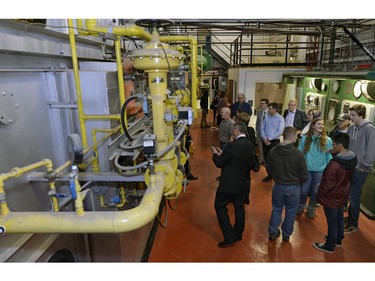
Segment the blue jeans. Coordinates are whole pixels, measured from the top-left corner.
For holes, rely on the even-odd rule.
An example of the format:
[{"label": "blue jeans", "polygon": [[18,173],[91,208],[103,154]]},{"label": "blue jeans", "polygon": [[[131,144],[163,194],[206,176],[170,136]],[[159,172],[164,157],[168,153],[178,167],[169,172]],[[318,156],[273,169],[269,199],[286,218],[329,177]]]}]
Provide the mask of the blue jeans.
[{"label": "blue jeans", "polygon": [[317,203],[316,199],[316,195],[323,175],[323,171],[319,172],[308,171],[308,180],[302,185],[301,196],[300,194],[299,212],[303,210],[306,206],[307,198],[310,193],[310,198],[308,206],[308,211],[313,213],[315,216],[316,203]]},{"label": "blue jeans", "polygon": [[278,228],[281,223],[283,209],[285,208],[285,216],[284,220],[282,224],[282,233],[284,237],[289,237],[293,232],[294,226],[294,222],[297,212],[299,202],[300,198],[300,185],[282,185],[276,183],[272,191],[272,211],[270,219],[269,224],[268,230],[269,234],[274,234],[278,232]]},{"label": "blue jeans", "polygon": [[342,240],[344,237],[344,226],[343,211],[344,207],[336,208],[332,208],[324,207],[324,211],[326,216],[328,228],[328,233],[327,238],[325,243],[328,249],[330,250],[334,250],[335,246],[335,244],[340,245],[341,245]]},{"label": "blue jeans", "polygon": [[358,221],[360,213],[360,201],[362,188],[365,182],[368,175],[368,172],[361,172],[357,170],[355,170],[352,175],[351,180],[350,192],[349,199],[350,203],[349,208],[349,216],[348,225],[358,227]]}]

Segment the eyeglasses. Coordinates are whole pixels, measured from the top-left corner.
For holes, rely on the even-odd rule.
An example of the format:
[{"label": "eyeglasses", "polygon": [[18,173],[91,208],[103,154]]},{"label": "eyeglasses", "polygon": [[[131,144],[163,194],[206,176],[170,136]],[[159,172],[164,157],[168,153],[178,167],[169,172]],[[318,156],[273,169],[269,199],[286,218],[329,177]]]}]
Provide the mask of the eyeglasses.
[{"label": "eyeglasses", "polygon": [[287,106],[296,106],[296,104],[290,104]]}]

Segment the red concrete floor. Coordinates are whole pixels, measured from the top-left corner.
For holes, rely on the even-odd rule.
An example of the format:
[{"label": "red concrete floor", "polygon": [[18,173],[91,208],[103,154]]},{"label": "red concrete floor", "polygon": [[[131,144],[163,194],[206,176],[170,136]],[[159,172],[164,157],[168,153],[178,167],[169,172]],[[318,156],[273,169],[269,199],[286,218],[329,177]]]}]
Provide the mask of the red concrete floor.
[{"label": "red concrete floor", "polygon": [[[333,254],[324,253],[313,248],[312,242],[322,242],[327,229],[323,207],[318,208],[316,218],[312,220],[304,215],[298,216],[295,222],[294,232],[289,242],[282,242],[281,237],[275,241],[269,241],[267,231],[271,210],[271,194],[273,181],[264,184],[261,180],[266,174],[263,165],[259,173],[252,172],[251,200],[250,205],[245,205],[246,215],[246,223],[242,241],[237,242],[233,247],[224,248],[218,248],[217,243],[222,241],[222,236],[213,206],[215,193],[218,183],[215,178],[220,174],[220,170],[215,167],[211,159],[210,147],[212,143],[219,145],[217,131],[210,128],[200,129],[200,117],[198,117],[192,126],[191,131],[195,147],[195,152],[191,160],[192,173],[200,178],[188,183],[186,193],[182,192],[178,200],[170,201],[171,205],[178,204],[174,211],[167,205],[167,226],[163,228],[159,225],[149,257],[149,262],[375,262],[375,220],[371,220],[360,214],[359,231],[351,234],[346,235],[341,248],[337,248]],[[212,115],[208,116],[209,123],[212,124]],[[233,216],[233,211],[231,207],[229,213]],[[161,217],[163,219],[165,214],[165,210]],[[315,278],[321,278],[319,273]]]}]

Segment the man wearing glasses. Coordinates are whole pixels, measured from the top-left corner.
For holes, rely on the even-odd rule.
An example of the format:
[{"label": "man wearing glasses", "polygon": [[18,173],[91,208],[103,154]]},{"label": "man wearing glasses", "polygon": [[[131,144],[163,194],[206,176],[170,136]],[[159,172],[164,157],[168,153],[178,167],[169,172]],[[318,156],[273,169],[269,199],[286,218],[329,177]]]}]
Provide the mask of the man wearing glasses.
[{"label": "man wearing glasses", "polygon": [[283,118],[284,116],[285,123],[285,127],[290,126],[294,126],[297,130],[297,134],[300,135],[303,129],[309,122],[309,121],[305,112],[304,111],[297,108],[297,100],[295,99],[291,99],[288,104],[288,109],[284,111]]}]

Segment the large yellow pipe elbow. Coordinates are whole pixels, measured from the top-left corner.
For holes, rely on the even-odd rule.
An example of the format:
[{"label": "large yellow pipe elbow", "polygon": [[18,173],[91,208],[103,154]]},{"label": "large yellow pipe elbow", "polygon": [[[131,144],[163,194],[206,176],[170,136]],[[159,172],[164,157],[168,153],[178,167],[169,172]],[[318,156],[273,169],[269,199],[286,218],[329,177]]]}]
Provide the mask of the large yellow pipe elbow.
[{"label": "large yellow pipe elbow", "polygon": [[6,233],[113,233],[128,232],[142,227],[152,221],[158,213],[160,204],[165,186],[165,176],[161,173],[157,173],[151,176],[150,184],[145,193],[139,206],[130,210],[107,212],[86,212],[80,216],[73,212],[10,212],[8,215],[0,217],[0,225],[4,227]]}]

